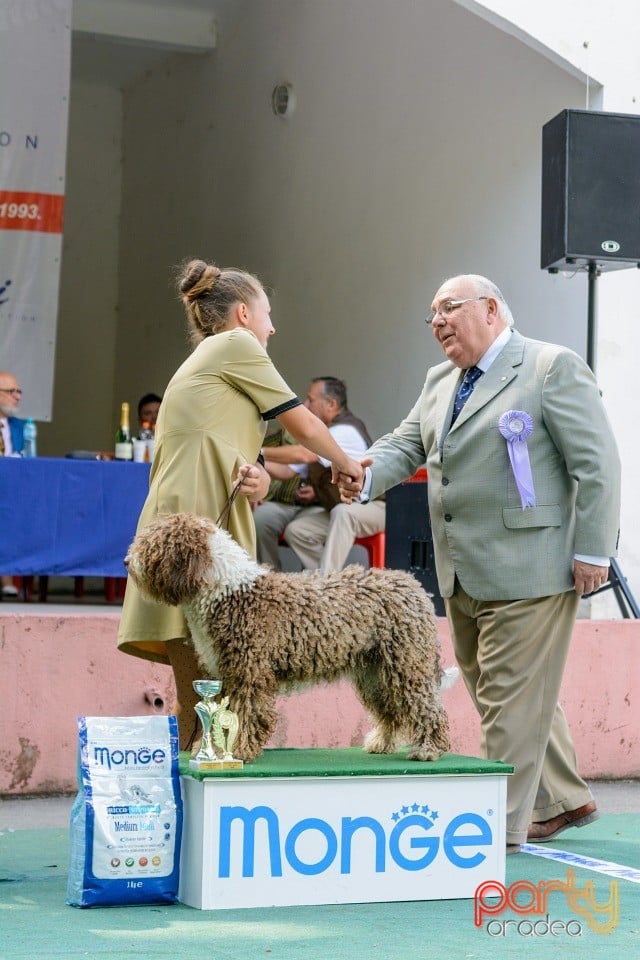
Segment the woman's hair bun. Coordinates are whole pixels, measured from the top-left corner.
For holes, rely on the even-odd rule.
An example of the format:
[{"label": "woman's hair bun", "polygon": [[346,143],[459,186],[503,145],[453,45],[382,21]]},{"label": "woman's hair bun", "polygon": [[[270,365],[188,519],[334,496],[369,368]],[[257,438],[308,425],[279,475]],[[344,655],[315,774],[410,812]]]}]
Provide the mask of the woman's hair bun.
[{"label": "woman's hair bun", "polygon": [[188,262],[184,268],[178,283],[179,289],[185,299],[192,300],[211,290],[215,282],[221,273],[220,269],[199,259],[195,259]]}]

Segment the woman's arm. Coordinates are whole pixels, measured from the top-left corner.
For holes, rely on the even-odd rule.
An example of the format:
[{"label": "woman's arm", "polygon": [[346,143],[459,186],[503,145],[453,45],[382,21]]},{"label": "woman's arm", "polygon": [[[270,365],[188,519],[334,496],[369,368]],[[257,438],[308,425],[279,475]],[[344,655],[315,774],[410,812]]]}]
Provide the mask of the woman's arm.
[{"label": "woman's arm", "polygon": [[360,464],[345,454],[333,438],[324,423],[304,406],[300,405],[281,413],[277,418],[282,425],[299,443],[316,454],[331,462],[335,482],[338,472],[359,481],[363,474],[363,470]]}]

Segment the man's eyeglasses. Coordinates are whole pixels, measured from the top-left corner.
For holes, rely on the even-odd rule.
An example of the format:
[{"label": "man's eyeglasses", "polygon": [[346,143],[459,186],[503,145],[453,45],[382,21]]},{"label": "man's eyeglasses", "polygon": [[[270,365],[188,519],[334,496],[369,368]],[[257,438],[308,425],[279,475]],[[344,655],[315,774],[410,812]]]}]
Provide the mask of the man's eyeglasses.
[{"label": "man's eyeglasses", "polygon": [[479,297],[456,300],[449,299],[442,302],[436,310],[431,311],[426,318],[427,324],[432,324],[436,317],[440,315],[444,317],[448,317],[456,310],[466,303],[489,299],[486,295]]},{"label": "man's eyeglasses", "polygon": [[22,396],[23,391],[19,388],[0,388],[0,392],[8,393],[14,395],[18,396]]}]

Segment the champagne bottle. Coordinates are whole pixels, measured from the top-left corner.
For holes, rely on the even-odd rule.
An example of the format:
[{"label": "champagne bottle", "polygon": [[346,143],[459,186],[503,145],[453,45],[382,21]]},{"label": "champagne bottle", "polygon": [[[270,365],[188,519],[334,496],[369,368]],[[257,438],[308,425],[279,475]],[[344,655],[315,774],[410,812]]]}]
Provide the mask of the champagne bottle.
[{"label": "champagne bottle", "polygon": [[131,461],[133,457],[133,447],[131,438],[130,425],[129,402],[123,402],[121,406],[120,425],[115,437],[115,458],[119,460]]}]

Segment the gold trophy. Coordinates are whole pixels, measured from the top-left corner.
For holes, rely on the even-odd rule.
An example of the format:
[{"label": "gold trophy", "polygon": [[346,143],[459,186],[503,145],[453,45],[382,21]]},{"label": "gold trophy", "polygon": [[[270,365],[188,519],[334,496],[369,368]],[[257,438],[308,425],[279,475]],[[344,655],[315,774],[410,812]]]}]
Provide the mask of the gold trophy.
[{"label": "gold trophy", "polygon": [[243,761],[233,757],[232,748],[238,732],[239,724],[237,714],[228,709],[229,697],[223,697],[219,703],[213,698],[222,690],[222,681],[205,679],[192,681],[194,689],[201,699],[194,708],[202,724],[203,734],[198,751],[189,761],[190,769],[206,772],[214,772],[232,769],[243,769]]}]

